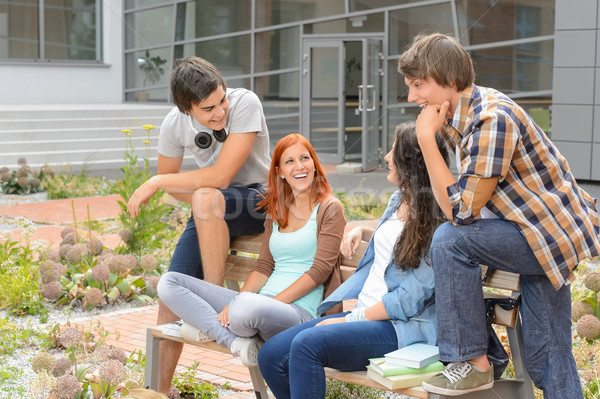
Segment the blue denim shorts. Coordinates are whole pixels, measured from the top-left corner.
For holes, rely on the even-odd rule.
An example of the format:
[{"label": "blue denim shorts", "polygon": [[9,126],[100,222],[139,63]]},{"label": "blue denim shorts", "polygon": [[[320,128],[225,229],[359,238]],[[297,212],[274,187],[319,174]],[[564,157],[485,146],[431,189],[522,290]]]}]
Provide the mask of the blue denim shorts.
[{"label": "blue denim shorts", "polygon": [[[254,235],[264,232],[264,225],[265,215],[263,210],[256,209],[257,205],[263,198],[262,194],[264,190],[260,184],[256,184],[245,187],[229,187],[221,191],[225,199],[225,214],[224,218],[229,228],[230,237]],[[181,273],[202,279],[203,275],[202,264],[195,222],[192,214],[177,244],[170,263],[169,270]]]}]

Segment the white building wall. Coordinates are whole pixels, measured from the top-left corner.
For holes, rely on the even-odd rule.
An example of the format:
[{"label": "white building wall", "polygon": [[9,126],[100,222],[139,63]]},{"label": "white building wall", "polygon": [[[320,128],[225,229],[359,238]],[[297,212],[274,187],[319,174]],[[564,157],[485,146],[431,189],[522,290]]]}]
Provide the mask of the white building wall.
[{"label": "white building wall", "polygon": [[0,63],[0,105],[39,104],[107,104],[123,102],[123,20],[122,0],[104,0],[102,13],[103,19],[103,63],[95,65],[72,65],[60,62],[32,64],[34,63],[14,63],[8,62]]}]

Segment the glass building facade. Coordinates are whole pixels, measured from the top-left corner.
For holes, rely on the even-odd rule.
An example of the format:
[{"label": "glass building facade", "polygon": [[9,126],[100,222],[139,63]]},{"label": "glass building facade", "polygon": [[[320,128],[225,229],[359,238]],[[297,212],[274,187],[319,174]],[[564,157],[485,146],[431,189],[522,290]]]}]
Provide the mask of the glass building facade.
[{"label": "glass building facade", "polygon": [[[376,167],[389,146],[395,126],[400,122],[414,119],[419,109],[407,102],[407,89],[396,68],[397,59],[416,34],[423,32],[440,32],[452,34],[470,51],[474,60],[478,84],[502,90],[517,100],[549,134],[552,85],[555,0],[433,0],[425,1],[395,0],[224,0],[217,2],[206,0],[170,1],[126,0],[124,12],[126,24],[125,37],[126,101],[169,102],[168,71],[176,58],[197,55],[214,63],[224,75],[229,87],[243,86],[256,92],[263,103],[273,143],[287,133],[299,131],[310,139],[326,162],[339,163],[351,161],[361,162],[364,170]],[[157,81],[149,82],[141,68],[146,51],[165,60],[165,72]]]},{"label": "glass building facade", "polygon": [[[474,60],[477,84],[502,90],[521,104],[550,136],[555,39],[555,0],[219,0],[124,0],[118,13],[123,22],[123,99],[127,102],[170,103],[169,79],[174,61],[180,57],[200,56],[214,63],[225,77],[229,87],[246,87],[256,92],[263,104],[273,144],[286,133],[299,132],[307,136],[326,163],[360,162],[364,171],[377,167],[390,146],[395,126],[400,122],[414,119],[419,108],[407,102],[407,89],[396,68],[397,59],[416,34],[423,32],[441,32],[453,35],[469,50]],[[0,61],[34,61],[70,63],[103,63],[102,39],[108,36],[102,31],[102,1],[96,0],[0,0]]]}]

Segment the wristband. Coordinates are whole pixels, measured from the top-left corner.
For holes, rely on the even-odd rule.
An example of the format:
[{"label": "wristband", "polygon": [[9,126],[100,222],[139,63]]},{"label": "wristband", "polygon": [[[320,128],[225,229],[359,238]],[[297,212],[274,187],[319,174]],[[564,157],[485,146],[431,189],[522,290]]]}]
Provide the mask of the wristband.
[{"label": "wristband", "polygon": [[368,321],[366,317],[365,310],[364,308],[360,309],[354,309],[344,317],[346,322],[363,321]]}]

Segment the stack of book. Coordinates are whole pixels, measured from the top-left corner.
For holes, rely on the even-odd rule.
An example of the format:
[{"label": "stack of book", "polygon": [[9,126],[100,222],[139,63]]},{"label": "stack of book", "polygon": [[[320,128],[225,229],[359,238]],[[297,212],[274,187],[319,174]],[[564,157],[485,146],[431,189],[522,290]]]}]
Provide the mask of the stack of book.
[{"label": "stack of book", "polygon": [[437,346],[435,346],[417,343],[386,354],[381,358],[370,359],[370,363],[367,367],[367,376],[389,389],[397,389],[419,385],[424,381],[435,375],[444,369],[443,365],[439,360],[439,351]]}]

